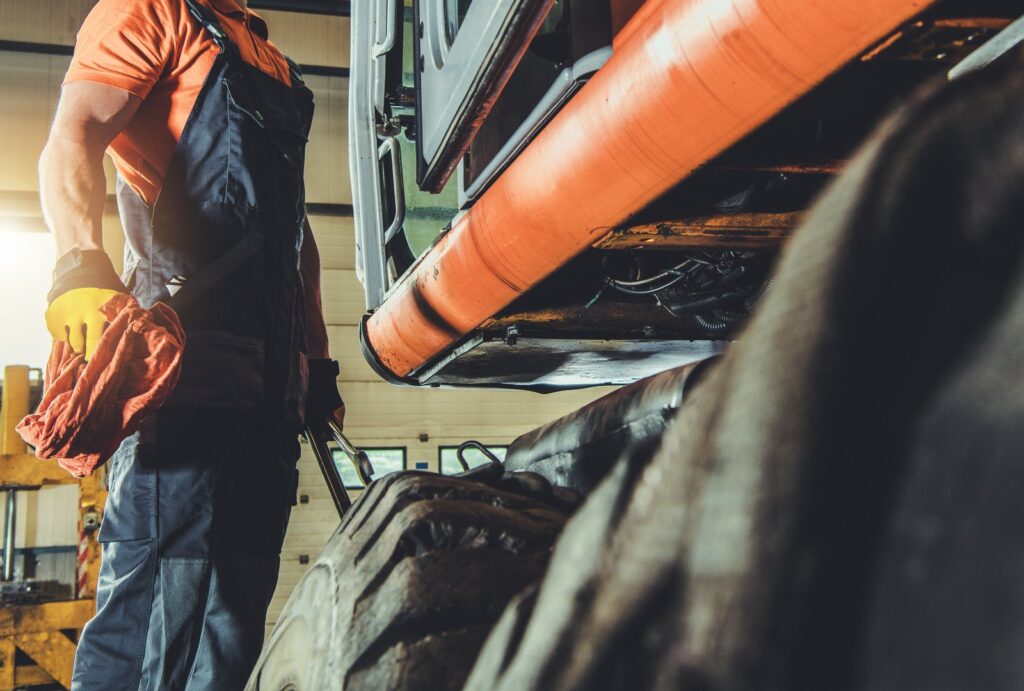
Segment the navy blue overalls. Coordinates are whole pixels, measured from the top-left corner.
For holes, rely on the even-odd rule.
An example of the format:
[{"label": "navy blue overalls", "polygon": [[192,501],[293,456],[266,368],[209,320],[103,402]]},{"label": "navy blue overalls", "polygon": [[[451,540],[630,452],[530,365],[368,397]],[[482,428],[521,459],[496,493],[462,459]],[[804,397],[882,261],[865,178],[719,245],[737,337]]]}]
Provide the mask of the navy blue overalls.
[{"label": "navy blue overalls", "polygon": [[297,483],[298,434],[306,383],[302,288],[298,265],[305,216],[303,174],[305,147],[312,117],[312,95],[294,66],[290,87],[245,62],[208,8],[186,0],[189,10],[220,49],[180,139],[157,202],[149,208],[132,189],[119,180],[118,200],[126,236],[125,283],[145,307],[164,300],[177,309],[187,335],[181,378],[170,401],[116,452],[108,467],[109,496],[99,537],[103,547],[96,616],[85,626],[76,655],[72,688],[87,691],[177,689],[229,691],[243,687],[263,645],[265,614],[278,577],[279,557]]}]

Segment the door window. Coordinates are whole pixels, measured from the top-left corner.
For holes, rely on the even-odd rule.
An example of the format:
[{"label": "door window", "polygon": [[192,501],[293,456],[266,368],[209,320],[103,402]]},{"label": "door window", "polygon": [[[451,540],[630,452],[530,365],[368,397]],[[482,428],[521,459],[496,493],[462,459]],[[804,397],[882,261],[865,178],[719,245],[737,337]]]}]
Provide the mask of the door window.
[{"label": "door window", "polygon": [[470,6],[473,4],[474,0],[445,0],[444,6],[445,12],[446,37],[449,47],[453,44],[460,28],[462,25]]}]

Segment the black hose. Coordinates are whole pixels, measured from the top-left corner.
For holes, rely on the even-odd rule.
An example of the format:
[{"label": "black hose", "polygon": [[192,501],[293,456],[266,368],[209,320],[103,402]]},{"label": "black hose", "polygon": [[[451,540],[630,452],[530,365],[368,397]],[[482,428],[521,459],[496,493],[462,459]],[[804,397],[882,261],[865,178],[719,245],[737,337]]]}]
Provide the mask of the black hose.
[{"label": "black hose", "polygon": [[714,317],[719,320],[731,324],[736,324],[745,320],[748,315],[746,313],[735,311],[728,311],[715,309],[713,312]]},{"label": "black hose", "polygon": [[745,297],[745,291],[735,289],[726,292],[698,298],[682,303],[671,303],[671,312],[691,312],[695,310],[704,310]]},{"label": "black hose", "polygon": [[760,290],[756,292],[745,300],[744,304],[748,312],[752,312],[753,310],[773,288],[775,280],[773,276],[764,282]]},{"label": "black hose", "polygon": [[693,315],[694,319],[700,327],[710,334],[721,334],[731,329],[733,325],[727,321],[721,320],[714,320],[703,314],[698,313]]}]

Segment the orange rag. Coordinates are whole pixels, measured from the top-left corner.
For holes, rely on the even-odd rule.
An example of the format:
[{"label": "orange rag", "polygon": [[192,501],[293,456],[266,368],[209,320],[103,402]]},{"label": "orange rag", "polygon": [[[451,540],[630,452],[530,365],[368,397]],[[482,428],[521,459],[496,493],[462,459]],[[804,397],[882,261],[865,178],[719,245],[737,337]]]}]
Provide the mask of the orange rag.
[{"label": "orange rag", "polygon": [[135,297],[120,293],[100,308],[109,323],[98,344],[92,359],[87,362],[64,341],[55,342],[46,368],[44,395],[37,411],[24,418],[16,428],[20,436],[35,449],[39,459],[57,459],[59,465],[76,477],[87,477],[115,451],[122,441],[141,427],[142,421],[164,403],[178,381],[185,338],[178,316],[170,307],[158,302],[151,310],[141,308]]}]

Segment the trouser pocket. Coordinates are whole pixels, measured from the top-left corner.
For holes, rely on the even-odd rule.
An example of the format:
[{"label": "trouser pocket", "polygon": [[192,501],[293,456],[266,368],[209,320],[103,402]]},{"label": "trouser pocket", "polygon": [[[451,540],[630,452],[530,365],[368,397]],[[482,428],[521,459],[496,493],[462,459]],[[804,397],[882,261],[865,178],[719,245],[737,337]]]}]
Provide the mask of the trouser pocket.
[{"label": "trouser pocket", "polygon": [[100,536],[102,542],[156,539],[159,556],[189,559],[207,559],[218,553],[237,553],[271,557],[279,555],[297,486],[297,462],[299,447],[296,435],[289,433],[279,414],[266,411],[213,410],[200,407],[162,408],[142,432],[127,439],[113,456],[108,474],[110,492]]},{"label": "trouser pocket", "polygon": [[156,453],[154,445],[149,438],[150,422],[140,431],[125,439],[109,461],[107,479],[109,492],[98,537],[100,543],[157,538],[157,484]]},{"label": "trouser pocket", "polygon": [[298,484],[298,472],[296,467],[299,451],[297,436],[284,431],[281,422],[277,420],[268,420],[252,429],[242,449],[243,457],[249,459],[236,478],[232,500],[223,536],[223,552],[262,557],[277,557],[281,551],[292,507],[295,502]]}]

